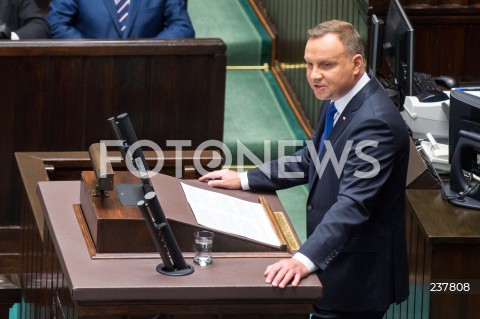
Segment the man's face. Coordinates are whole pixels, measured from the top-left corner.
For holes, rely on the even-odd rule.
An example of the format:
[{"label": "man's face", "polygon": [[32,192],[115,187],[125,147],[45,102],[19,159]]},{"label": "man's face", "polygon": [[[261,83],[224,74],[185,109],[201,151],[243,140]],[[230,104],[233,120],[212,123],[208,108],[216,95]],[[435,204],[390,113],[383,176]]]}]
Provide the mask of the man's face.
[{"label": "man's face", "polygon": [[352,89],[356,82],[356,76],[360,74],[363,66],[363,59],[361,55],[348,56],[343,45],[335,34],[328,34],[321,37],[309,39],[306,45],[305,52],[305,60],[307,64],[307,79],[316,97],[321,100],[332,100],[336,101]]}]

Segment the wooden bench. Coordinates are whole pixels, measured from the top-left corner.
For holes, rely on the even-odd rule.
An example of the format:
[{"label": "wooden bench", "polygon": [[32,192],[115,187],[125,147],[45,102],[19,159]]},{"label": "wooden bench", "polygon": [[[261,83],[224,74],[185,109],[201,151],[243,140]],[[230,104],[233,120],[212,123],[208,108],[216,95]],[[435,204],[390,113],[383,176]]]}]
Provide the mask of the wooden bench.
[{"label": "wooden bench", "polygon": [[164,150],[173,148],[166,145],[168,140],[189,140],[192,144],[184,149],[194,149],[206,140],[222,140],[223,132],[226,62],[226,46],[221,39],[184,39],[180,40],[94,40],[88,41],[60,40],[24,41],[0,43],[0,68],[2,72],[0,83],[3,122],[0,128],[2,143],[0,150],[0,161],[4,169],[0,185],[0,224],[18,224],[20,216],[16,214],[21,183],[16,170],[13,153],[17,152],[64,151],[88,150],[89,146],[102,140],[115,139],[107,119],[125,112],[129,114],[136,132],[140,139],[152,140]]}]

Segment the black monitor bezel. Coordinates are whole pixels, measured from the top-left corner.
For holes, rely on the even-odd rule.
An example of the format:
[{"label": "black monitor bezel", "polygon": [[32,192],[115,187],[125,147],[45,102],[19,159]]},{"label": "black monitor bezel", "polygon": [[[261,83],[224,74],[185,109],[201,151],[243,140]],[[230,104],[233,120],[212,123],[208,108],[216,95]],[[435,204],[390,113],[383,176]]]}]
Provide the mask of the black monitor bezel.
[{"label": "black monitor bezel", "polygon": [[[460,130],[480,134],[480,97],[463,91],[455,90],[450,91],[449,120],[449,163],[452,163],[452,159],[460,137]],[[477,151],[471,150],[470,152],[462,154],[461,165],[464,170],[469,172],[476,173],[477,168],[472,168],[472,163],[476,161]]]},{"label": "black monitor bezel", "polygon": [[399,92],[402,102],[406,96],[413,96],[414,48],[414,29],[399,0],[391,0],[385,24],[383,52],[384,50],[384,57],[395,79],[395,85]]},{"label": "black monitor bezel", "polygon": [[383,19],[378,18],[376,14],[372,14],[371,19],[369,40],[368,63],[368,68],[371,73],[375,75],[377,74],[377,70],[381,67],[383,59],[383,43],[384,23]]}]

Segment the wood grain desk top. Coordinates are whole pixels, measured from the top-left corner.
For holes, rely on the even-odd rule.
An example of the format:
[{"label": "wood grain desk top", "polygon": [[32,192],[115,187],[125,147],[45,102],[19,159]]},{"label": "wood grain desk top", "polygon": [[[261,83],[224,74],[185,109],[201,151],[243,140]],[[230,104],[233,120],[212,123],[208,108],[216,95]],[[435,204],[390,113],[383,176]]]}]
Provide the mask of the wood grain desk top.
[{"label": "wood grain desk top", "polygon": [[80,202],[80,181],[52,181],[39,183],[38,193],[45,215],[45,220],[48,227],[72,296],[72,300],[86,302],[90,301],[161,300],[227,300],[250,299],[265,302],[284,299],[297,300],[301,303],[322,296],[322,288],[317,276],[312,275],[304,279],[298,287],[288,287],[284,289],[274,288],[265,283],[263,273],[267,265],[275,262],[277,258],[215,258],[212,265],[204,268],[194,265],[191,258],[186,258],[187,263],[194,266],[195,272],[191,275],[180,277],[173,277],[162,275],[156,272],[155,268],[161,262],[161,258],[127,259],[91,259],[74,212],[73,205]]},{"label": "wood grain desk top", "polygon": [[468,209],[452,205],[448,201],[443,199],[439,190],[407,190],[406,192],[408,205],[412,208],[414,214],[418,220],[419,224],[426,236],[431,242],[440,243],[463,244],[476,244],[480,243],[480,210],[476,210]]}]

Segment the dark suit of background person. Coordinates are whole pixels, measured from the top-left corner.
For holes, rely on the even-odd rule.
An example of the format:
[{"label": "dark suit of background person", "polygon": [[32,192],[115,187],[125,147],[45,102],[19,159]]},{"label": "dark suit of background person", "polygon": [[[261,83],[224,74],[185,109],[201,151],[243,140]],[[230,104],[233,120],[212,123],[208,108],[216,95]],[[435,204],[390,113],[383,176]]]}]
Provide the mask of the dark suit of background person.
[{"label": "dark suit of background person", "polygon": [[[330,100],[323,103],[318,126],[311,138],[315,149],[310,153],[308,146],[294,154],[296,159],[286,157],[266,163],[247,171],[248,187],[244,183],[245,177],[235,172],[224,170],[207,174],[199,180],[209,180],[209,185],[215,187],[238,188],[242,176],[242,188],[254,191],[273,191],[308,183],[309,193],[306,206],[307,222],[307,239],[293,258],[280,260],[266,268],[267,283],[283,288],[290,282],[295,285],[311,271],[316,271],[324,288],[324,297],[314,302],[314,318],[381,318],[391,303],[404,301],[408,295],[408,272],[405,227],[405,188],[409,154],[409,139],[407,130],[399,112],[377,80],[365,74],[363,55],[364,47],[360,44],[354,53],[348,54],[338,35],[329,31],[326,35],[311,36],[306,45],[307,78],[317,98],[324,100],[329,95],[337,103],[343,102],[345,109],[339,115],[321,153],[317,154],[324,129],[325,116]],[[346,155],[345,164],[336,170],[331,160],[326,160],[327,150],[333,150],[335,160],[341,162],[342,154]],[[301,172],[303,177],[282,177],[281,165],[288,172]],[[337,51],[325,49],[324,41],[337,42]],[[319,159],[326,165],[324,172],[316,171],[315,160],[320,168]],[[338,21],[330,21],[319,25],[337,26],[346,24]],[[358,174],[363,172],[372,175],[367,177]],[[369,147],[361,144],[371,140]],[[348,30],[354,30],[348,23]],[[348,83],[341,86],[342,80]],[[337,65],[343,65],[339,71]]]},{"label": "dark suit of background person", "polygon": [[[37,4],[34,0],[0,0],[0,39],[37,39],[48,38],[50,34],[50,28]],[[12,38],[12,32],[14,33]]]},{"label": "dark suit of background person", "polygon": [[52,0],[50,4],[50,11],[46,18],[52,29],[52,38],[59,39],[71,39],[94,38],[104,39],[139,38],[193,38],[195,33],[183,0],[131,0],[127,22],[127,26],[124,32],[121,32],[115,7],[114,0]]}]

